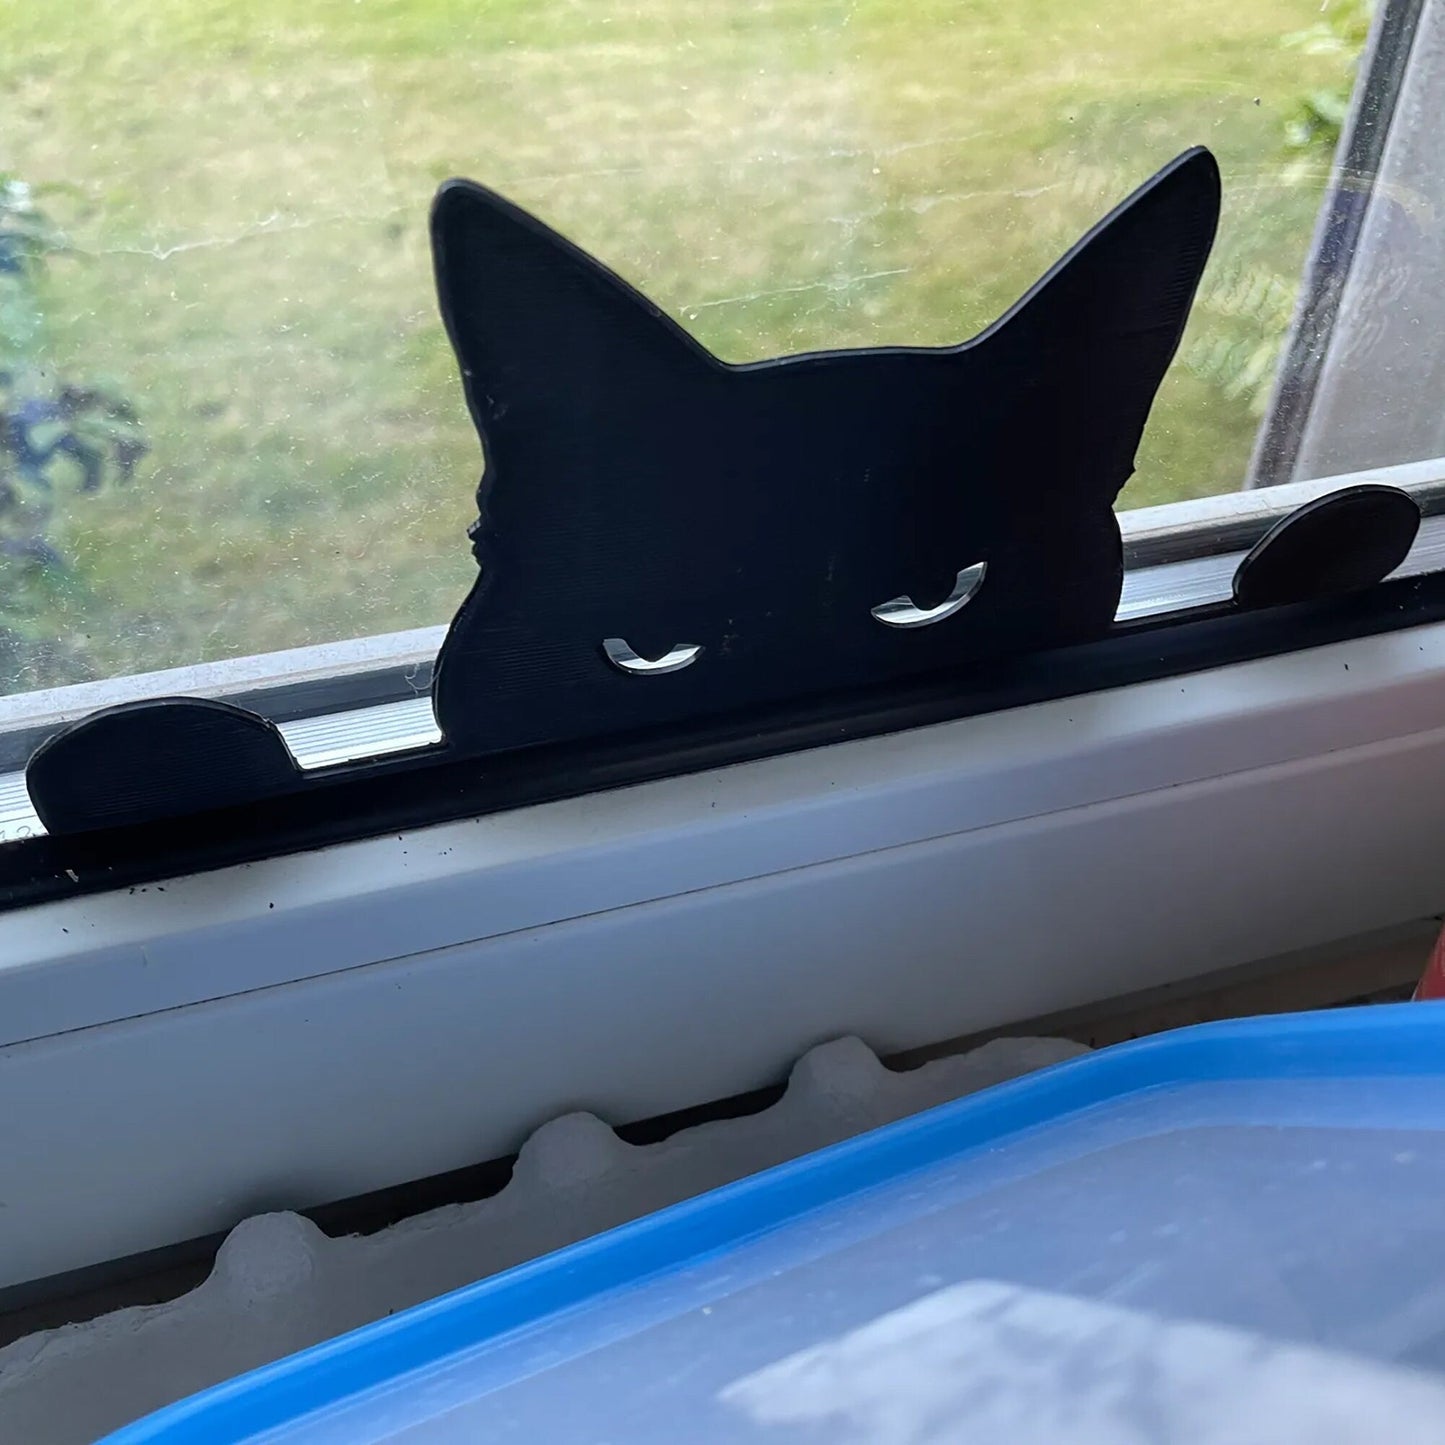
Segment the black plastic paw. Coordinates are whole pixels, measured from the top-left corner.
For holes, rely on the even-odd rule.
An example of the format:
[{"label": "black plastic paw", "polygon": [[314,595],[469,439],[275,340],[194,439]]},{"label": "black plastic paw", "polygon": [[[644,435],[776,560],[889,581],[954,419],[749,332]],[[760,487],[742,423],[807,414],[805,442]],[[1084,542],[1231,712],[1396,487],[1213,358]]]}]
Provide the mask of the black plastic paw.
[{"label": "black plastic paw", "polygon": [[1238,565],[1233,582],[1233,596],[1238,607],[1252,609],[1324,600],[1373,586],[1389,575],[1405,560],[1419,530],[1421,515],[1417,504],[1405,491],[1381,485],[1361,485],[1309,502],[1275,525]]},{"label": "black plastic paw", "polygon": [[32,756],[26,770],[26,782],[35,810],[49,833],[66,834],[133,825],[256,801],[297,789],[303,778],[278,729],[266,719],[230,704],[202,699],[165,698],[122,705],[99,711],[48,739]]}]

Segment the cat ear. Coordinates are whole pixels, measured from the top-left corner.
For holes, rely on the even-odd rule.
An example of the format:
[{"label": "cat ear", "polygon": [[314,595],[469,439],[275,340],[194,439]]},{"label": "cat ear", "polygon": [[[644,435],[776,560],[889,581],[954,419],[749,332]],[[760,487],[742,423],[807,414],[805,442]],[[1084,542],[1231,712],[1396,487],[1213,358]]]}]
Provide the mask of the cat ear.
[{"label": "cat ear", "polygon": [[1201,147],[1180,155],[1097,225],[988,333],[1006,346],[1012,343],[1018,366],[1027,366],[1052,389],[1062,417],[1087,424],[1086,435],[1107,431],[1127,474],[1151,403],[1178,346],[1216,232],[1220,201],[1220,176],[1213,156]]},{"label": "cat ear", "polygon": [[467,181],[449,181],[438,191],[431,214],[432,249],[441,310],[461,369],[470,407],[479,426],[490,430],[511,411],[534,420],[549,407],[564,408],[570,417],[584,416],[595,407],[613,407],[630,396],[657,402],[653,387],[678,380],[679,373],[716,363],[692,338],[616,274],[532,216],[496,194]]},{"label": "cat ear", "polygon": [[1179,156],[1115,208],[1082,239],[1015,305],[998,327],[1046,323],[1062,344],[1092,343],[1147,334],[1167,345],[1171,353],[1181,331],[1215,236],[1220,206],[1220,177],[1211,152],[1199,146]]}]

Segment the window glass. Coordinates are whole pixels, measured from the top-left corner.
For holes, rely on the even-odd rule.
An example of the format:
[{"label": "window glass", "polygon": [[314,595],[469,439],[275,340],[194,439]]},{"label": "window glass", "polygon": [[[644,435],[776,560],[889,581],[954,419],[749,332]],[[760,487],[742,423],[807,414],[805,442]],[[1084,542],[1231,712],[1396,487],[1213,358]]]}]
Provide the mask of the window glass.
[{"label": "window glass", "polygon": [[469,175],[517,199],[621,271],[728,360],[823,347],[956,341],[984,326],[1105,211],[1188,144],[1212,146],[1226,179],[1223,230],[1179,359],[1165,386],[1123,505],[1142,505],[1240,487],[1292,308],[1366,25],[1357,0],[717,0],[72,0],[69,4],[0,3],[0,551],[0,689],[11,691],[445,622],[474,574],[464,539],[480,457],[434,306],[424,226],[431,191],[447,175]]}]

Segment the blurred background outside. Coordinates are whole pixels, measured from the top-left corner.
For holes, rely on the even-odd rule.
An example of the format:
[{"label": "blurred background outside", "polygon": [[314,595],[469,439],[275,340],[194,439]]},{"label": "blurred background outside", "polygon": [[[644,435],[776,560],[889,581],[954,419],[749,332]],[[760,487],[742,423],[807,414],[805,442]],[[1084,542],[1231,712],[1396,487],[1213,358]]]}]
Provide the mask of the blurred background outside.
[{"label": "blurred background outside", "polygon": [[425,231],[430,193],[448,175],[471,176],[520,202],[625,275],[724,359],[738,361],[826,347],[957,343],[991,321],[1096,220],[1184,147],[1203,142],[1218,155],[1226,187],[1220,240],[1121,508],[1241,488],[1290,321],[1371,13],[1361,0],[536,0],[0,0],[0,693],[444,623],[474,575],[465,538],[481,459],[434,303]]}]

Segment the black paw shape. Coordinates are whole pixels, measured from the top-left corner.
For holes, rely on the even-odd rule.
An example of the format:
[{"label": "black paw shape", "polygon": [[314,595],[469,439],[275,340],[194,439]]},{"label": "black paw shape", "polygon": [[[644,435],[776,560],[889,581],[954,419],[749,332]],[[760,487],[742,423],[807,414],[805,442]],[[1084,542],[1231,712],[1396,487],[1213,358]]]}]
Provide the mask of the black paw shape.
[{"label": "black paw shape", "polygon": [[1382,485],[1361,485],[1337,492],[1304,505],[1275,525],[1240,562],[1233,579],[1233,597],[1239,608],[1255,609],[1330,599],[1373,586],[1389,575],[1405,560],[1419,530],[1421,515],[1417,504],[1405,491]]},{"label": "black paw shape", "polygon": [[297,789],[303,777],[275,724],[234,705],[203,699],[165,698],[116,706],[93,714],[48,739],[30,758],[25,779],[35,810],[50,834],[67,834],[135,825],[253,802]]}]

